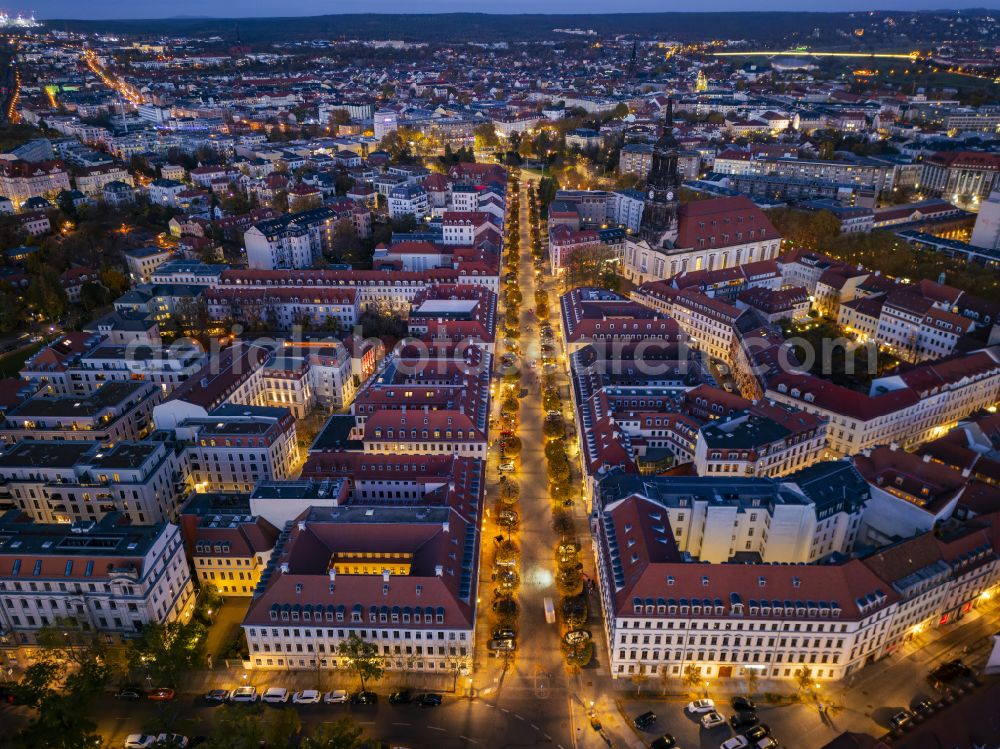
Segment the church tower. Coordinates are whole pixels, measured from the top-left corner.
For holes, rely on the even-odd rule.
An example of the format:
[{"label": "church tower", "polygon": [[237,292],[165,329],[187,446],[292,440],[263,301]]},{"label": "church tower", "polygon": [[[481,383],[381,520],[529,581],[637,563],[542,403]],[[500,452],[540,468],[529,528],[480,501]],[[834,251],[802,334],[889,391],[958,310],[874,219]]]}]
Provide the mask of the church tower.
[{"label": "church tower", "polygon": [[679,146],[673,134],[673,98],[668,100],[662,135],[654,145],[652,157],[652,164],[647,183],[647,199],[644,209],[640,230],[642,235],[652,247],[661,247],[667,242],[673,242],[677,235],[677,225],[678,189],[681,183],[678,172]]}]

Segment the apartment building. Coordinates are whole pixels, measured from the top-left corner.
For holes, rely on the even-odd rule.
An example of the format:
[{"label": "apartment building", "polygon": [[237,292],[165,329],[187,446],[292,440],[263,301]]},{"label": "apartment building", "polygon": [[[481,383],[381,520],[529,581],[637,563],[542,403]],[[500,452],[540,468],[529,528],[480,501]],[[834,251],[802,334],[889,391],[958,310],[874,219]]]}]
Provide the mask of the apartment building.
[{"label": "apartment building", "polygon": [[807,667],[818,682],[841,679],[890,653],[923,626],[945,626],[975,606],[981,595],[997,584],[996,525],[961,527],[939,536],[928,534],[871,556],[826,564],[696,564],[685,562],[663,517],[666,510],[661,502],[641,495],[632,495],[604,505],[594,522],[597,562],[613,678],[640,673],[681,677],[690,666],[707,679],[724,680],[754,672],[761,678],[794,679],[797,670]]},{"label": "apartment building", "polygon": [[51,196],[71,188],[68,174],[62,162],[57,160],[31,162],[18,159],[0,161],[0,194],[8,198],[18,207],[31,198]]},{"label": "apartment building", "polygon": [[382,370],[357,396],[352,406],[355,423],[354,436],[363,440],[365,452],[392,454],[440,453],[481,458],[486,456],[490,391],[491,354],[477,347],[457,347],[446,345],[421,355],[416,349],[402,351],[388,361]]},{"label": "apartment building", "polygon": [[211,586],[224,596],[250,596],[259,582],[278,537],[280,531],[266,520],[251,513],[249,497],[245,494],[194,493],[185,502],[178,521],[182,534],[187,557],[191,560],[200,588]]},{"label": "apartment building", "polygon": [[137,634],[146,624],[188,619],[193,611],[195,596],[184,553],[180,532],[176,525],[165,523],[138,526],[123,522],[122,516],[112,512],[98,522],[91,520],[67,524],[36,523],[25,520],[19,511],[13,509],[0,518],[0,594],[6,605],[0,608],[0,646],[14,648],[35,645],[40,628],[56,626],[103,633],[120,642]]},{"label": "apartment building", "polygon": [[148,283],[154,270],[167,261],[171,254],[168,250],[153,246],[149,246],[123,251],[122,255],[125,261],[129,279],[133,284]]},{"label": "apartment building", "polygon": [[709,297],[692,289],[684,289],[674,297],[672,307],[674,319],[690,339],[691,344],[712,358],[729,362],[733,337],[740,318],[751,314],[721,299]]},{"label": "apartment building", "polygon": [[484,287],[469,284],[455,285],[438,284],[428,287],[413,299],[407,321],[408,333],[426,342],[445,343],[443,342],[474,344],[492,353],[496,337],[496,315],[497,299],[496,294]]},{"label": "apartment building", "polygon": [[609,346],[617,344],[625,345],[639,341],[656,341],[663,344],[676,343],[686,340],[687,336],[677,320],[613,292],[590,287],[578,287],[560,296],[563,342],[568,355],[590,344]]},{"label": "apartment building", "polygon": [[185,462],[170,445],[162,441],[120,442],[109,448],[95,442],[79,441],[43,441],[28,439],[13,445],[0,454],[0,490],[9,502],[36,521],[46,523],[67,523],[77,520],[99,520],[108,513],[117,512],[132,523],[145,524],[163,522],[174,518],[188,486]]},{"label": "apartment building", "polygon": [[243,235],[248,264],[251,269],[294,269],[311,267],[324,251],[329,249],[338,223],[342,220],[350,220],[360,236],[368,236],[370,232],[370,211],[350,201],[343,204],[327,206],[280,216],[254,224]]},{"label": "apartment building", "polygon": [[299,460],[295,420],[288,408],[278,408],[230,404],[217,407],[205,418],[188,418],[173,428],[177,439],[184,444],[184,455],[191,483],[201,492],[250,492],[259,481],[292,479]]},{"label": "apartment building", "polygon": [[354,634],[377,647],[387,669],[452,674],[472,665],[480,540],[476,520],[448,505],[429,506],[360,504],[334,508],[312,507],[306,511],[282,534],[252,600],[243,624],[254,668],[267,670],[312,669],[331,670],[345,666],[338,647]]},{"label": "apartment building", "polygon": [[22,379],[43,389],[48,396],[90,396],[107,382],[148,382],[159,388],[165,396],[204,367],[207,355],[194,343],[180,343],[169,346],[151,343],[138,343],[129,345],[109,343],[107,338],[99,334],[91,334],[78,342],[64,337],[43,349],[26,361],[20,373]]},{"label": "apartment building", "polygon": [[355,289],[276,287],[219,287],[205,290],[204,296],[209,316],[214,320],[236,322],[251,330],[289,330],[296,326],[334,330],[349,330],[356,324],[359,316],[358,294]]},{"label": "apartment building", "polygon": [[782,371],[767,380],[766,397],[818,415],[828,420],[827,441],[830,455],[853,455],[865,448],[895,442],[904,447],[918,444],[934,437],[942,426],[952,424],[978,410],[996,405],[1000,384],[1000,354],[990,348],[922,364],[900,374],[873,379],[869,393],[859,392],[821,379],[813,375]]},{"label": "apartment building", "polygon": [[777,477],[799,470],[822,460],[826,447],[826,421],[819,416],[772,402],[760,401],[743,413],[707,423],[699,429],[694,458],[695,467],[699,476],[719,475]]},{"label": "apartment building", "polygon": [[154,408],[163,398],[162,390],[151,383],[127,381],[107,381],[88,395],[81,396],[67,395],[35,395],[7,412],[5,420],[0,428],[0,440],[8,444],[27,439],[46,440],[73,440],[94,441],[110,444],[124,440],[142,439],[152,428],[152,416]]}]

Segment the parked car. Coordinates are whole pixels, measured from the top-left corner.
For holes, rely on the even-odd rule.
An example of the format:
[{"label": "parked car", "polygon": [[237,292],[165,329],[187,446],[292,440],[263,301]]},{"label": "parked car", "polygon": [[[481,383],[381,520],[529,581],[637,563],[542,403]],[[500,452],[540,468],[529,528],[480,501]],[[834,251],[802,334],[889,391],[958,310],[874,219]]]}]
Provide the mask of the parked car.
[{"label": "parked car", "polygon": [[913,706],[913,713],[919,717],[926,717],[935,711],[935,703],[928,699],[922,699]]},{"label": "parked car", "polygon": [[229,700],[230,694],[228,690],[220,689],[213,689],[203,696],[204,701],[211,704],[221,704]]},{"label": "parked car", "polygon": [[144,695],[143,690],[136,686],[132,685],[126,685],[121,688],[115,693],[115,697],[119,699],[141,699]]},{"label": "parked car", "polygon": [[125,749],[145,749],[156,743],[157,739],[156,735],[132,734],[127,736],[124,745]]},{"label": "parked car", "polygon": [[726,721],[724,717],[716,711],[712,711],[703,715],[700,722],[703,728],[710,729],[725,725]]},{"label": "parked car", "polygon": [[743,712],[739,712],[731,716],[730,723],[734,730],[738,730],[755,725],[759,722],[758,714],[754,711],[747,711]]},{"label": "parked car", "polygon": [[266,690],[261,697],[261,701],[265,703],[277,704],[280,703],[286,703],[289,698],[289,693],[287,689],[280,687],[271,687]]},{"label": "parked car", "polygon": [[442,701],[442,695],[435,693],[424,693],[418,698],[417,703],[420,708],[428,707],[436,707],[441,705]]},{"label": "parked car", "polygon": [[771,736],[768,736],[758,741],[756,745],[757,749],[775,749],[779,746],[777,741]]},{"label": "parked car", "polygon": [[513,651],[515,648],[515,641],[512,639],[494,639],[488,641],[487,646],[488,650],[495,651]]},{"label": "parked car", "polygon": [[709,699],[699,699],[689,703],[686,708],[688,712],[698,714],[710,712],[715,710],[715,704],[713,700]]},{"label": "parked car", "polygon": [[657,717],[655,713],[651,711],[648,711],[636,717],[633,721],[634,726],[638,729],[642,730],[647,728],[652,725],[657,721]]},{"label": "parked car", "polygon": [[173,700],[175,696],[175,692],[172,688],[166,687],[161,687],[151,690],[147,695],[147,699],[154,701],[166,701]]},{"label": "parked car", "polygon": [[0,703],[11,704],[15,704],[16,700],[15,691],[16,685],[13,683],[0,683]]},{"label": "parked car", "polygon": [[752,741],[757,742],[769,736],[770,734],[770,729],[768,725],[762,723],[754,726],[743,733],[746,737]]},{"label": "parked car", "polygon": [[893,715],[889,720],[890,725],[893,730],[898,731],[903,730],[909,727],[913,720],[913,714],[906,710],[901,710]]},{"label": "parked car", "polygon": [[403,690],[401,691],[393,692],[389,697],[390,704],[410,704],[413,700],[413,694],[408,690]]},{"label": "parked car", "polygon": [[229,698],[230,703],[255,703],[258,698],[256,687],[252,686],[242,686],[234,689]]},{"label": "parked car", "polygon": [[516,635],[515,631],[513,629],[503,628],[502,629],[498,629],[493,632],[493,639],[515,639]]},{"label": "parked car", "polygon": [[676,740],[671,734],[664,734],[664,735],[654,740],[650,745],[650,749],[676,749],[678,745]]},{"label": "parked car", "polygon": [[349,698],[348,692],[345,690],[335,690],[324,693],[323,698],[323,702],[326,704],[339,704],[346,703]]},{"label": "parked car", "polygon": [[514,471],[514,466],[513,462],[509,462],[500,463],[499,470],[505,472],[509,472]]},{"label": "parked car", "polygon": [[318,690],[302,690],[294,694],[292,698],[293,704],[316,704],[320,702],[321,694]]},{"label": "parked car", "polygon": [[750,698],[739,696],[731,698],[731,705],[733,709],[739,712],[750,711],[754,711],[756,707],[755,703]]},{"label": "parked car", "polygon": [[745,736],[737,735],[726,740],[720,744],[720,749],[746,749],[749,745],[749,741]]},{"label": "parked car", "polygon": [[162,733],[156,736],[156,745],[176,747],[178,749],[187,749],[190,740],[184,735],[169,733]]},{"label": "parked car", "polygon": [[377,696],[375,693],[368,691],[362,691],[354,694],[351,698],[351,704],[362,705],[373,704],[377,704]]}]

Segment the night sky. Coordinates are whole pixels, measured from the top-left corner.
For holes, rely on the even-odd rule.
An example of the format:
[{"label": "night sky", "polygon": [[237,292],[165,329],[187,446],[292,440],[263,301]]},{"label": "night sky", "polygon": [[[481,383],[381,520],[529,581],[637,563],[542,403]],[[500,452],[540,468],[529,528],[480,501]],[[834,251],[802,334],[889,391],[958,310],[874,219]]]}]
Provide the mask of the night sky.
[{"label": "night sky", "polygon": [[510,13],[605,13],[612,7],[617,12],[780,10],[795,11],[860,11],[875,8],[886,10],[926,10],[946,8],[1000,8],[1000,0],[873,0],[866,2],[851,0],[766,0],[702,0],[696,4],[678,0],[619,0],[611,5],[605,0],[550,0],[540,3],[536,0],[506,0],[500,3],[470,3],[466,0],[364,0],[360,2],[333,2],[318,0],[165,0],[156,3],[149,0],[128,3],[115,0],[30,0],[24,5],[4,4],[10,14],[33,12],[37,18],[122,19],[130,18],[213,17],[219,18],[261,16],[313,15],[340,13],[398,13],[469,12]]}]

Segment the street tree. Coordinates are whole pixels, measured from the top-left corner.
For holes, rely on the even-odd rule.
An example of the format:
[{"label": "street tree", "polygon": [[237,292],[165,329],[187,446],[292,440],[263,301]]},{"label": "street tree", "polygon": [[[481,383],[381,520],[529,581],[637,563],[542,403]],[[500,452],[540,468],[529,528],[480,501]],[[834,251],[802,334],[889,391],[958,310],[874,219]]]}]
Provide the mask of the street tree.
[{"label": "street tree", "polygon": [[363,731],[352,719],[344,717],[332,722],[325,722],[318,725],[309,736],[305,737],[300,745],[301,749],[362,749],[366,744],[363,738]]},{"label": "street tree", "polygon": [[366,689],[367,680],[377,680],[382,678],[384,671],[384,661],[379,655],[377,645],[364,640],[352,632],[349,639],[339,645],[339,652],[347,660],[348,668],[356,673],[361,680],[362,690]]},{"label": "street tree", "polygon": [[187,623],[176,621],[164,623],[152,622],[146,624],[138,636],[128,642],[126,653],[130,669],[143,669],[157,685],[176,687],[181,683],[184,674],[202,665],[205,627],[200,623],[193,620]]},{"label": "street tree", "polygon": [[700,667],[689,665],[685,667],[683,675],[683,683],[692,691],[696,691],[702,684],[702,679]]}]

